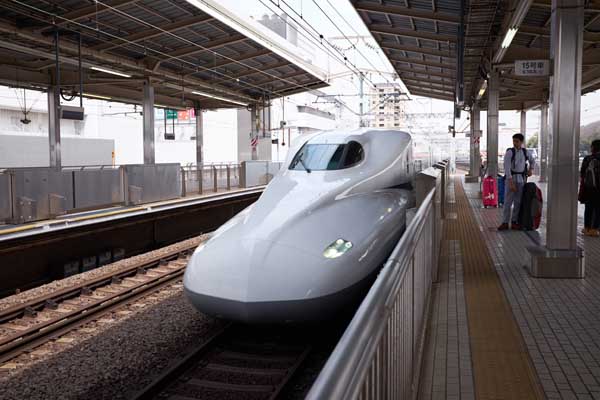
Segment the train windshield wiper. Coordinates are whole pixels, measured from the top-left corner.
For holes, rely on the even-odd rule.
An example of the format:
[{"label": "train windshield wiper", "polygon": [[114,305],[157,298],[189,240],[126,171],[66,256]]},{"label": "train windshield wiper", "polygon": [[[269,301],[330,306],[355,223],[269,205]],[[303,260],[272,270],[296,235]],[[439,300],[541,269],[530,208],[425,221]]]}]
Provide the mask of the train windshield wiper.
[{"label": "train windshield wiper", "polygon": [[307,173],[311,173],[311,169],[307,167],[302,157],[303,157],[303,154],[298,157],[298,161],[302,164],[303,168],[305,169]]}]

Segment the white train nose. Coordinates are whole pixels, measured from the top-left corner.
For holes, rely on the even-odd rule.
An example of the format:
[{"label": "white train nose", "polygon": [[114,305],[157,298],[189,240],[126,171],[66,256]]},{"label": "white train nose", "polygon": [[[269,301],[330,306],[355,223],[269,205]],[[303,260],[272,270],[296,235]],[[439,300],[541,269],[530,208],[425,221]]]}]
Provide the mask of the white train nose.
[{"label": "white train nose", "polygon": [[320,254],[315,254],[290,246],[265,240],[248,239],[242,241],[236,249],[229,252],[229,257],[214,257],[218,246],[205,246],[192,257],[184,278],[184,285],[187,296],[198,310],[213,316],[240,321],[265,322],[302,322],[319,319],[319,314],[325,319],[347,303],[348,296],[355,296],[357,291],[363,288],[362,283],[345,288],[339,287],[340,281],[334,277],[339,271],[336,260],[328,260]]}]

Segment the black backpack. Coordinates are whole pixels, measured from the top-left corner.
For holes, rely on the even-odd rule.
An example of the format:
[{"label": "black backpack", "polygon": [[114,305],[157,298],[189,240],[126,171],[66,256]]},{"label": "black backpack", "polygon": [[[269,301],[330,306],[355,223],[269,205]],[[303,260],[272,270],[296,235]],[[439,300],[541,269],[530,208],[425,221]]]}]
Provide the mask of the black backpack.
[{"label": "black backpack", "polygon": [[584,178],[584,184],[585,188],[598,191],[600,190],[600,160],[597,156],[592,156],[585,171]]},{"label": "black backpack", "polygon": [[511,174],[516,175],[522,175],[526,180],[528,170],[529,158],[528,153],[526,148],[522,147],[521,148],[522,151],[525,158],[526,164],[525,170],[521,172],[517,171],[514,171],[512,168],[514,165],[514,160],[516,153],[516,151],[514,147],[507,149],[511,152]]}]

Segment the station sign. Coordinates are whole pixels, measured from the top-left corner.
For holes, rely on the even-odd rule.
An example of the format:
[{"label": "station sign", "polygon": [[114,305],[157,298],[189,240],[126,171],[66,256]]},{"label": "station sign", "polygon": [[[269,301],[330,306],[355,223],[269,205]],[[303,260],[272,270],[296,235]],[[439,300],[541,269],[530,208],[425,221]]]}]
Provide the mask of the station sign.
[{"label": "station sign", "polygon": [[165,115],[167,120],[178,119],[178,111],[173,109],[165,109]]},{"label": "station sign", "polygon": [[187,110],[177,111],[177,119],[181,121],[186,121],[190,119],[190,118],[189,114]]},{"label": "station sign", "polygon": [[520,76],[545,76],[549,75],[549,60],[516,60],[514,64],[515,66],[515,75]]}]

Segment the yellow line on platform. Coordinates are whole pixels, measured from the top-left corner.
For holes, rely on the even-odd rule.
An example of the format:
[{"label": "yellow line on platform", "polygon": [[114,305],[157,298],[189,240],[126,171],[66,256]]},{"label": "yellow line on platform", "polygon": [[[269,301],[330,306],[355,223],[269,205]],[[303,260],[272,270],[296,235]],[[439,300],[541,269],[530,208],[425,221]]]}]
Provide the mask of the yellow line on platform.
[{"label": "yellow line on platform", "polygon": [[460,241],[464,272],[464,284],[476,396],[477,400],[506,399],[530,400],[543,399],[543,393],[520,331],[509,304],[485,242],[466,195],[460,178],[455,178],[455,187],[457,220],[448,219],[445,221],[444,240],[456,240]]}]

